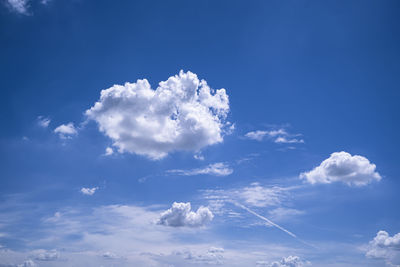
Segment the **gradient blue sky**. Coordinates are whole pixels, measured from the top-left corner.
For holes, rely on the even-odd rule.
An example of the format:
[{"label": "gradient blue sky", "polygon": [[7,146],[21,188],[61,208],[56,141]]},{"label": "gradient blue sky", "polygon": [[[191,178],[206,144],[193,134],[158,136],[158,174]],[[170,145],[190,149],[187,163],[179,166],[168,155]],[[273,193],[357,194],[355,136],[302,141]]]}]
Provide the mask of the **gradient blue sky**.
[{"label": "gradient blue sky", "polygon": [[[283,266],[400,266],[400,245],[399,182],[400,48],[400,1],[208,1],[2,0],[0,6],[0,76],[2,96],[0,100],[0,266]],[[212,141],[190,136],[185,151],[174,141],[164,157],[156,159],[134,149],[118,152],[117,140],[124,144],[130,140],[111,138],[99,129],[100,123],[84,114],[99,100],[101,90],[146,78],[154,91],[159,83],[181,72],[192,72],[214,89],[225,88],[230,101],[227,117],[218,119],[221,141]],[[137,115],[123,109],[141,104],[128,101],[127,105],[110,104],[122,115],[131,118]],[[175,224],[165,223],[174,211],[180,216]],[[71,132],[56,128],[71,122],[74,126]],[[156,146],[151,133],[144,135],[151,146]],[[190,203],[193,213],[188,213],[180,203]],[[281,229],[266,222],[260,215],[278,225]],[[108,146],[114,152],[110,155],[104,154]],[[219,139],[211,131],[208,137]],[[208,133],[210,120],[203,130]],[[354,185],[353,178],[361,182]]]}]

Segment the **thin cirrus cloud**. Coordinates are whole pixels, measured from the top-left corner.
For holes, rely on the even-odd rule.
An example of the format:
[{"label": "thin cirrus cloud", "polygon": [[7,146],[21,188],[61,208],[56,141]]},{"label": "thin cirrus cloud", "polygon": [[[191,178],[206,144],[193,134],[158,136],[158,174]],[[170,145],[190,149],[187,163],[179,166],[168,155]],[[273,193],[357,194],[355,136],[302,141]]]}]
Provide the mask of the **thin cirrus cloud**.
[{"label": "thin cirrus cloud", "polygon": [[385,260],[388,266],[400,266],[400,233],[395,234],[394,236],[390,236],[388,232],[380,230],[377,234],[373,240],[369,242],[368,248],[366,254],[368,258],[380,259]]},{"label": "thin cirrus cloud", "polygon": [[68,139],[73,137],[71,136],[74,136],[78,134],[78,132],[76,128],[72,122],[69,123],[60,125],[54,131],[54,133],[58,134],[61,139]]},{"label": "thin cirrus cloud", "polygon": [[204,175],[209,174],[207,175],[223,176],[227,176],[233,173],[233,170],[228,164],[220,162],[218,163],[214,163],[202,168],[199,168],[187,170],[176,169],[172,170],[168,170],[167,173],[172,174],[182,175],[185,176]]},{"label": "thin cirrus cloud", "polygon": [[245,137],[249,139],[258,141],[262,141],[265,139],[269,139],[276,143],[285,144],[304,143],[304,140],[296,137],[301,135],[297,134],[292,134],[288,133],[285,129],[281,128],[281,129],[266,131],[267,130],[262,130],[252,131],[245,134]]},{"label": "thin cirrus cloud", "polygon": [[113,142],[113,146],[121,153],[127,152],[145,156],[153,160],[161,159],[174,151],[183,150],[196,152],[204,147],[222,142],[224,134],[228,134],[232,124],[225,121],[229,110],[229,100],[225,89],[212,90],[205,80],[199,80],[195,73],[181,71],[178,75],[169,77],[167,81],[160,82],[158,86],[154,91],[146,79],[139,80],[135,83],[126,83],[122,85],[115,85],[108,89],[101,91],[100,99],[85,113],[88,119],[97,122],[100,131],[110,138]]},{"label": "thin cirrus cloud", "polygon": [[342,151],[332,153],[328,159],[324,160],[321,164],[310,171],[301,173],[300,178],[305,180],[309,183],[314,184],[329,184],[335,182],[341,182],[347,185],[364,186],[374,181],[381,181],[381,175],[375,171],[376,165],[372,163],[366,158],[362,156],[356,155],[353,156],[346,152]]},{"label": "thin cirrus cloud", "polygon": [[212,212],[206,207],[199,207],[197,211],[195,212],[191,210],[191,206],[190,202],[186,203],[180,203],[174,202],[171,208],[163,212],[157,222],[157,224],[166,226],[177,227],[200,227],[205,225],[211,221],[214,216]]},{"label": "thin cirrus cloud", "polygon": [[98,189],[98,187],[88,188],[87,188],[84,187],[80,189],[80,191],[82,194],[91,196],[95,194],[95,193]]}]

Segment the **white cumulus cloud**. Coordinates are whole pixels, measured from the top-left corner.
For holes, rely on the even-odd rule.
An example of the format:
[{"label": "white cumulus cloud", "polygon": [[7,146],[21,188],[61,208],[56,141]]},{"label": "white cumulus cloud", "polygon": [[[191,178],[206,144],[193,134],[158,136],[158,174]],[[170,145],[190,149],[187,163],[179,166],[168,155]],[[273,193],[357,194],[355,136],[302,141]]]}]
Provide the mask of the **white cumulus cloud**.
[{"label": "white cumulus cloud", "polygon": [[100,131],[113,140],[113,144],[120,153],[127,152],[146,156],[152,159],[161,159],[173,151],[181,150],[192,151],[197,151],[206,146],[223,142],[223,136],[231,124],[224,121],[229,111],[229,101],[225,89],[212,90],[204,80],[199,80],[196,74],[182,71],[177,75],[170,77],[167,81],[161,82],[154,91],[146,79],[139,80],[135,83],[126,83],[122,85],[115,85],[108,89],[102,90],[99,101],[92,107],[86,111],[88,119],[96,121]]},{"label": "white cumulus cloud", "polygon": [[400,266],[400,233],[395,234],[394,236],[391,236],[385,231],[380,230],[377,234],[373,240],[369,242],[368,251],[367,249],[366,256],[369,258],[382,259],[386,261],[388,265],[395,266]]},{"label": "white cumulus cloud", "polygon": [[65,139],[66,139],[70,138],[78,133],[77,130],[72,122],[71,122],[67,124],[63,124],[57,127],[53,132],[59,134],[60,138]]},{"label": "white cumulus cloud", "polygon": [[88,188],[82,187],[84,188],[81,188],[80,192],[85,195],[90,195],[90,196],[94,194],[96,191],[97,189],[98,191],[98,187]]},{"label": "white cumulus cloud", "polygon": [[187,176],[206,174],[220,176],[225,176],[229,175],[233,173],[233,169],[228,165],[220,162],[218,163],[211,164],[203,168],[199,168],[188,170],[178,170],[180,169],[172,170],[168,170],[167,172],[169,173]]},{"label": "white cumulus cloud", "polygon": [[372,163],[366,158],[362,156],[356,155],[353,156],[347,152],[342,151],[342,152],[333,152],[330,157],[322,162],[319,166],[308,172],[304,172],[300,174],[300,178],[303,179],[312,184],[320,183],[327,184],[334,182],[341,182],[348,185],[363,186],[375,181],[380,181],[381,177],[379,173],[375,171],[376,165]]},{"label": "white cumulus cloud", "polygon": [[177,227],[187,226],[188,227],[199,227],[203,226],[212,220],[214,216],[210,210],[206,207],[199,207],[197,211],[191,211],[191,206],[190,202],[186,203],[180,203],[174,202],[171,208],[161,213],[160,217],[157,222],[157,224],[168,226]]}]

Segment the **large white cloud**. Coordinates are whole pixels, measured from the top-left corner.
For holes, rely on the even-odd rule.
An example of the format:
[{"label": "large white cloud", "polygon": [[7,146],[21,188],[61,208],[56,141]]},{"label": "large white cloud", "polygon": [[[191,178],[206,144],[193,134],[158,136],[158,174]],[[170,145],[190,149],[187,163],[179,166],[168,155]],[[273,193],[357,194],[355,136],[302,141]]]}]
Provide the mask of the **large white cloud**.
[{"label": "large white cloud", "polygon": [[376,165],[371,163],[368,159],[362,156],[356,155],[353,156],[346,152],[342,151],[342,152],[333,152],[330,157],[322,162],[319,166],[308,172],[301,173],[299,177],[312,184],[320,183],[327,184],[334,182],[341,182],[350,185],[363,186],[375,181],[380,181],[381,177],[379,173],[375,171]]},{"label": "large white cloud", "polygon": [[200,227],[211,221],[214,217],[211,211],[206,207],[201,207],[195,212],[191,210],[191,206],[190,202],[186,203],[180,203],[174,202],[171,208],[162,213],[157,223],[161,225],[176,227],[186,226],[191,227]]},{"label": "large white cloud", "polygon": [[377,234],[373,240],[369,242],[368,251],[367,249],[366,256],[369,258],[384,259],[389,265],[400,266],[400,232],[391,237],[386,231],[381,230]]},{"label": "large white cloud", "polygon": [[172,76],[166,81],[160,83],[156,90],[153,90],[146,79],[139,80],[135,83],[125,83],[125,85],[117,85],[102,91],[98,102],[85,112],[88,118],[97,122],[101,132],[113,140],[113,144],[120,153],[128,152],[146,156],[152,159],[159,159],[164,157],[169,153],[176,150],[197,151],[206,146],[222,142],[225,129],[228,130],[229,122],[224,122],[229,111],[229,101],[225,89],[214,90],[210,88],[204,80],[199,80],[195,73],[180,71],[179,75]]}]

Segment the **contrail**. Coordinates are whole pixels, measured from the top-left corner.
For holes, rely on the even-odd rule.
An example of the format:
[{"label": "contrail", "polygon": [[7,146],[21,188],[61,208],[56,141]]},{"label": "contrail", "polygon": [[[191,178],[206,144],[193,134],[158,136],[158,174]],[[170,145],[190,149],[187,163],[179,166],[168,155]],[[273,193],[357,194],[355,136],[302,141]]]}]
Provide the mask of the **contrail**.
[{"label": "contrail", "polygon": [[299,238],[293,233],[277,224],[273,222],[267,218],[259,214],[243,205],[237,202],[233,201],[228,201],[239,207],[243,209],[261,219],[265,221],[269,224],[274,226],[284,232],[296,239],[302,243],[309,246],[317,249],[315,246],[308,243]]},{"label": "contrail", "polygon": [[297,238],[297,236],[291,232],[282,227],[277,224],[273,222],[267,218],[261,215],[260,215],[252,210],[243,205],[239,204],[240,203],[234,202],[232,201],[233,204],[245,210],[259,218],[274,226],[283,231],[291,236],[295,238]]}]

